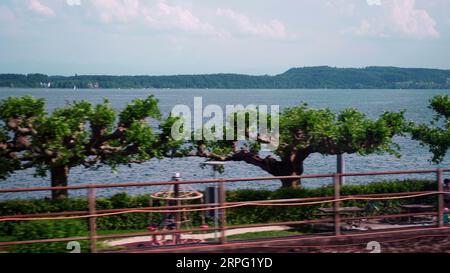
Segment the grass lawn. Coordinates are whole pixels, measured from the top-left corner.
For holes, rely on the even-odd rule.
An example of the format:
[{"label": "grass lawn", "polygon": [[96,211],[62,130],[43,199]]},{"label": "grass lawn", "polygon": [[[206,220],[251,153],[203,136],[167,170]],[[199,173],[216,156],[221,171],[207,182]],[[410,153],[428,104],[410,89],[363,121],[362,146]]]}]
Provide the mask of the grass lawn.
[{"label": "grass lawn", "polygon": [[304,233],[294,230],[279,230],[277,231],[270,231],[252,232],[246,233],[227,236],[228,240],[238,240],[255,239],[264,238],[279,237],[292,236],[297,235],[301,235]]},{"label": "grass lawn", "polygon": [[[148,230],[144,229],[130,229],[126,230],[98,230],[97,233],[99,235],[104,235],[119,234],[136,233],[146,232]],[[85,234],[88,235],[88,232]]]},{"label": "grass lawn", "polygon": [[[130,229],[128,230],[101,230],[97,231],[98,236],[99,235],[120,234],[136,233],[141,232],[145,232],[145,230],[141,229]],[[115,249],[119,250],[122,248],[118,247],[108,247],[102,242],[106,239],[100,239],[98,243],[98,248],[101,249],[108,249],[110,250]],[[9,242],[14,241],[16,240],[14,236],[0,236],[0,242]],[[0,247],[0,253],[5,253],[9,250],[7,246],[4,247]],[[87,231],[82,235],[86,236],[90,235],[88,231]]]}]

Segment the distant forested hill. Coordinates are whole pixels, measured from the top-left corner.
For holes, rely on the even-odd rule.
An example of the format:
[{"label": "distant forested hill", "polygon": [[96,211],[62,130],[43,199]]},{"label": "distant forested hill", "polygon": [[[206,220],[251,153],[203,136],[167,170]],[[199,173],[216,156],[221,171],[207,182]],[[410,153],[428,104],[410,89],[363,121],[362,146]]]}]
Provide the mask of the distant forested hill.
[{"label": "distant forested hill", "polygon": [[281,74],[272,76],[267,75],[259,76],[236,74],[179,75],[169,76],[118,76],[96,75],[54,76],[49,76],[41,74],[30,74],[26,75],[16,74],[0,74],[0,87],[21,87],[32,88],[39,87],[62,88],[110,88],[225,88],[236,89],[265,88],[269,89],[288,88],[322,88],[369,89],[374,88],[379,89],[383,88],[390,89],[404,88],[413,89],[439,89],[450,88],[450,70],[426,69],[416,68],[377,67],[355,68],[337,68],[325,66],[316,67],[293,68]]}]

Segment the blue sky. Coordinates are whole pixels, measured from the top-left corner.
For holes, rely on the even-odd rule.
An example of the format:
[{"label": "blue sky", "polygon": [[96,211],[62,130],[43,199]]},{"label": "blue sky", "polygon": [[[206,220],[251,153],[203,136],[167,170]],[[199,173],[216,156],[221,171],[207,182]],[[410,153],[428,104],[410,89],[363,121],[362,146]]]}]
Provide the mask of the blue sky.
[{"label": "blue sky", "polygon": [[0,4],[0,73],[43,73],[55,75],[92,74],[134,75],[141,74],[161,75],[166,74],[189,74],[226,72],[256,74],[279,74],[292,67],[327,65],[341,67],[362,67],[372,65],[382,65],[412,67],[450,68],[450,0],[274,0],[204,0],[188,1],[166,0],[2,0]]}]

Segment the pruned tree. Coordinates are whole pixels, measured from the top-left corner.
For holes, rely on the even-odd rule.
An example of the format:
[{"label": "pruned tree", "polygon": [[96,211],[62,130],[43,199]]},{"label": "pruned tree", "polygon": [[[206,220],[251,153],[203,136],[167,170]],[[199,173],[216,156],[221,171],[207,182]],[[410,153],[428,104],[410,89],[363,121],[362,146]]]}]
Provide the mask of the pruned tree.
[{"label": "pruned tree", "polygon": [[[4,179],[13,172],[30,168],[35,168],[35,175],[40,176],[50,175],[52,187],[67,186],[70,171],[74,166],[96,167],[107,165],[115,168],[120,164],[141,163],[155,157],[159,158],[172,155],[181,143],[172,139],[170,130],[175,118],[170,117],[163,119],[158,107],[158,102],[152,95],[145,99],[136,99],[126,106],[116,118],[116,112],[105,98],[102,104],[93,105],[86,101],[74,102],[55,110],[50,114],[45,112],[45,101],[31,96],[11,97],[0,101],[0,119],[2,124],[0,131],[0,178]],[[68,197],[67,190],[55,190],[51,193],[53,200]],[[157,129],[151,127],[148,118],[160,122]]]},{"label": "pruned tree", "polygon": [[[193,151],[191,155],[208,158],[209,160],[226,161],[242,161],[260,168],[270,174],[276,176],[294,176],[304,174],[304,162],[311,154],[318,153],[324,155],[334,155],[347,153],[364,155],[387,152],[398,156],[399,147],[393,140],[394,136],[401,135],[406,131],[407,125],[404,119],[403,112],[386,112],[377,119],[370,119],[363,113],[355,109],[346,109],[336,113],[328,109],[310,109],[305,103],[299,106],[285,109],[279,116],[279,144],[272,154],[265,156],[261,154],[261,144],[268,143],[268,137],[259,134],[256,139],[236,140],[201,140],[192,142]],[[301,184],[299,179],[281,179],[282,187],[298,188]],[[245,134],[248,135],[251,121],[246,121]],[[226,130],[231,130],[231,126],[223,130],[223,136],[219,139],[225,139]],[[234,130],[237,124],[233,123]]]},{"label": "pruned tree", "polygon": [[429,108],[435,112],[435,116],[429,125],[421,124],[412,126],[411,131],[412,138],[421,142],[421,145],[428,146],[429,150],[433,155],[431,161],[435,163],[439,163],[443,161],[450,147],[450,97],[447,95],[440,95],[433,97],[430,101]]}]

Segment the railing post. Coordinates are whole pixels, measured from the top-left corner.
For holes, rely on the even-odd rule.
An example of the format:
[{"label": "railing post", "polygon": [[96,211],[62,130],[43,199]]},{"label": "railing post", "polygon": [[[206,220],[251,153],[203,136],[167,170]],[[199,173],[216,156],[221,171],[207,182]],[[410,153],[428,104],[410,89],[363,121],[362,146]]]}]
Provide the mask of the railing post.
[{"label": "railing post", "polygon": [[340,178],[339,174],[335,173],[333,177],[334,195],[334,217],[335,235],[340,237],[341,233],[341,229],[340,212],[340,202],[335,200],[341,199],[340,198],[340,189],[341,187],[340,182]]},{"label": "railing post", "polygon": [[94,188],[89,188],[88,191],[88,199],[89,221],[89,230],[90,252],[92,253],[96,253],[97,251],[97,234],[96,230],[97,228],[96,221],[96,217],[91,215],[96,215],[96,189]]},{"label": "railing post", "polygon": [[224,181],[220,181],[219,186],[219,206],[222,208],[219,210],[220,220],[220,243],[224,245],[227,241],[226,234],[226,209],[224,208],[226,200],[226,196],[225,183]]},{"label": "railing post", "polygon": [[[176,198],[176,202],[177,210],[181,210],[180,209],[181,203],[181,201],[182,200],[178,199],[180,195],[180,185],[178,184],[174,184],[174,198]],[[181,228],[181,213],[178,211],[175,214],[176,229],[174,230],[179,231]],[[174,243],[177,244],[180,242],[180,238],[181,234],[177,233],[174,233],[172,234]],[[180,174],[176,172],[173,178],[173,181],[179,181],[180,179]]]},{"label": "railing post", "polygon": [[[345,162],[344,153],[343,155],[342,153],[337,155],[337,173],[341,174],[344,173],[345,173]],[[340,176],[339,179],[341,186],[344,185],[345,181],[345,177],[344,176]]]},{"label": "railing post", "polygon": [[438,227],[443,227],[444,225],[444,195],[443,190],[444,192],[443,183],[443,170],[441,169],[437,169],[436,173],[437,175],[438,191],[440,192],[438,195]]}]

